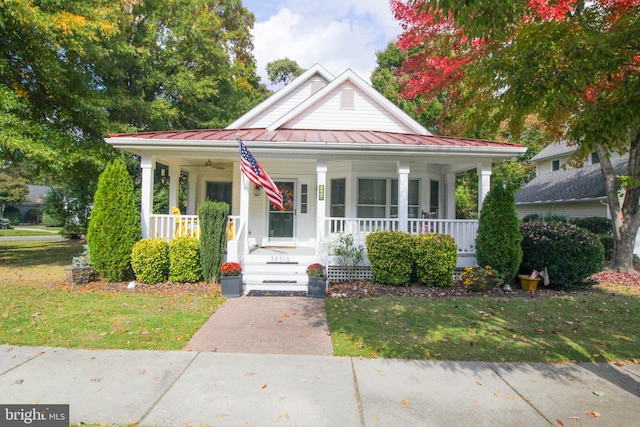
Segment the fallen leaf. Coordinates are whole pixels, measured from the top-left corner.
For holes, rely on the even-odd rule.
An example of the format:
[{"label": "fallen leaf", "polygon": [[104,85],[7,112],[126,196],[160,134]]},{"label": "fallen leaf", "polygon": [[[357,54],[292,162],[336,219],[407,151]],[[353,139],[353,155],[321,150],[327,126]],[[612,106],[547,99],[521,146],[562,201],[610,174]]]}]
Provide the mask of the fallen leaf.
[{"label": "fallen leaf", "polygon": [[573,378],[571,376],[567,375],[566,378],[568,381],[573,381]]},{"label": "fallen leaf", "polygon": [[482,386],[482,383],[480,381],[476,381],[476,383],[478,386]]},{"label": "fallen leaf", "polygon": [[215,415],[219,416],[218,417],[222,418],[230,415],[223,413],[219,413]]},{"label": "fallen leaf", "polygon": [[285,400],[288,398],[285,396],[281,396],[279,399],[280,401]]},{"label": "fallen leaf", "polygon": [[577,420],[575,421],[581,420],[581,417],[577,416],[570,416],[569,419],[572,420]]},{"label": "fallen leaf", "polygon": [[599,417],[602,415],[599,413],[594,411],[590,413],[589,412],[589,417]]},{"label": "fallen leaf", "polygon": [[282,414],[277,418],[280,419],[289,419],[289,417],[288,412],[286,412]]},{"label": "fallen leaf", "polygon": [[24,381],[24,379],[19,379],[15,381],[14,384],[18,384],[19,385],[23,383]]},{"label": "fallen leaf", "polygon": [[260,388],[265,389],[269,386],[266,384],[265,384]]},{"label": "fallen leaf", "polygon": [[254,376],[255,374],[254,372],[250,372],[244,375],[248,376]]},{"label": "fallen leaf", "polygon": [[601,397],[605,395],[606,394],[602,391],[594,391],[593,394]]},{"label": "fallen leaf", "polygon": [[563,422],[559,419],[556,420],[556,421],[560,426],[564,426]]},{"label": "fallen leaf", "polygon": [[402,406],[405,407],[408,405],[409,401],[408,399],[404,399],[402,402]]}]

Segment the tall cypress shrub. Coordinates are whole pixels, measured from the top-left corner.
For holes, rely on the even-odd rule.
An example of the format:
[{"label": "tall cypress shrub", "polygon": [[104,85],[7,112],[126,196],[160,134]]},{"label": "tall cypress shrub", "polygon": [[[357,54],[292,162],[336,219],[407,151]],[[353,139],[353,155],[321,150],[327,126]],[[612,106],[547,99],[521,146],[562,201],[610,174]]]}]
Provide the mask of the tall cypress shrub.
[{"label": "tall cypress shrub", "polygon": [[513,187],[498,179],[493,184],[484,201],[480,214],[476,244],[478,264],[483,267],[489,265],[504,279],[505,283],[510,283],[515,277],[522,261],[523,254],[521,246],[522,236],[519,230],[520,223],[515,210],[515,200]]},{"label": "tall cypress shrub", "polygon": [[141,237],[140,215],[135,201],[133,181],[127,170],[125,163],[119,159],[108,165],[99,178],[97,190],[94,197],[94,205],[91,215],[86,239],[91,255],[92,265],[102,278],[109,281],[117,282],[133,276],[131,265],[131,255],[133,246]]},{"label": "tall cypress shrub", "polygon": [[226,249],[227,238],[226,233],[227,220],[229,213],[229,205],[224,202],[218,202],[206,201],[200,207],[198,211],[199,222],[201,234],[200,237],[200,256],[203,278],[210,283],[215,283],[219,282],[219,272]]}]

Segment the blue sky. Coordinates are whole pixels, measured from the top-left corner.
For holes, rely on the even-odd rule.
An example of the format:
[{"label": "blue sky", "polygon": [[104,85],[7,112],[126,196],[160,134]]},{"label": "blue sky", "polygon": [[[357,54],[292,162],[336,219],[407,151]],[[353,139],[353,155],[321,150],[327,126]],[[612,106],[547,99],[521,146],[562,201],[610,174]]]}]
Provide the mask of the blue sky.
[{"label": "blue sky", "polygon": [[252,33],[254,38],[254,53],[257,63],[258,71],[263,83],[268,84],[265,69],[267,62],[286,57],[295,60],[302,68],[308,68],[317,63],[322,64],[331,74],[337,75],[349,68],[367,80],[375,67],[375,52],[386,48],[389,41],[393,41],[401,31],[399,24],[393,19],[388,0],[244,0],[242,4],[255,14],[256,20]]}]

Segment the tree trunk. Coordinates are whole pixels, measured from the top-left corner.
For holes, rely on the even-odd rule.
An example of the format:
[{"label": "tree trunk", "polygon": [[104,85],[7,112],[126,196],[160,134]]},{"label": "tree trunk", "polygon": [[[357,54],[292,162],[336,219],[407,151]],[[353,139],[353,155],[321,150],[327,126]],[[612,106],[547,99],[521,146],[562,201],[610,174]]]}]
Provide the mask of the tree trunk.
[{"label": "tree trunk", "polygon": [[[640,197],[640,128],[633,128],[630,133],[630,141],[628,155],[628,164],[626,175],[622,177],[616,177],[607,149],[597,143],[596,150],[600,159],[601,170],[605,181],[606,194],[610,213],[613,224],[613,234],[614,246],[611,260],[610,269],[620,272],[635,272],[633,265],[633,251],[637,232],[640,225],[640,211],[639,207]],[[623,202],[621,207],[619,196],[619,191],[624,192]]]}]

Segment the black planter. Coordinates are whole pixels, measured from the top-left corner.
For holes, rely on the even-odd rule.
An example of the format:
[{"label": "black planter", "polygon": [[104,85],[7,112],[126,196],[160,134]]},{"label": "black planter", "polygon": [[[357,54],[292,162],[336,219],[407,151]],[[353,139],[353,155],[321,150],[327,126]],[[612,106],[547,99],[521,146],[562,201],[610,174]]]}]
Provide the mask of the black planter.
[{"label": "black planter", "polygon": [[236,276],[220,276],[221,288],[222,296],[228,298],[233,298],[241,296],[243,292],[242,275]]},{"label": "black planter", "polygon": [[327,287],[326,278],[322,277],[308,277],[308,285],[307,296],[313,298],[326,298],[326,291]]}]

